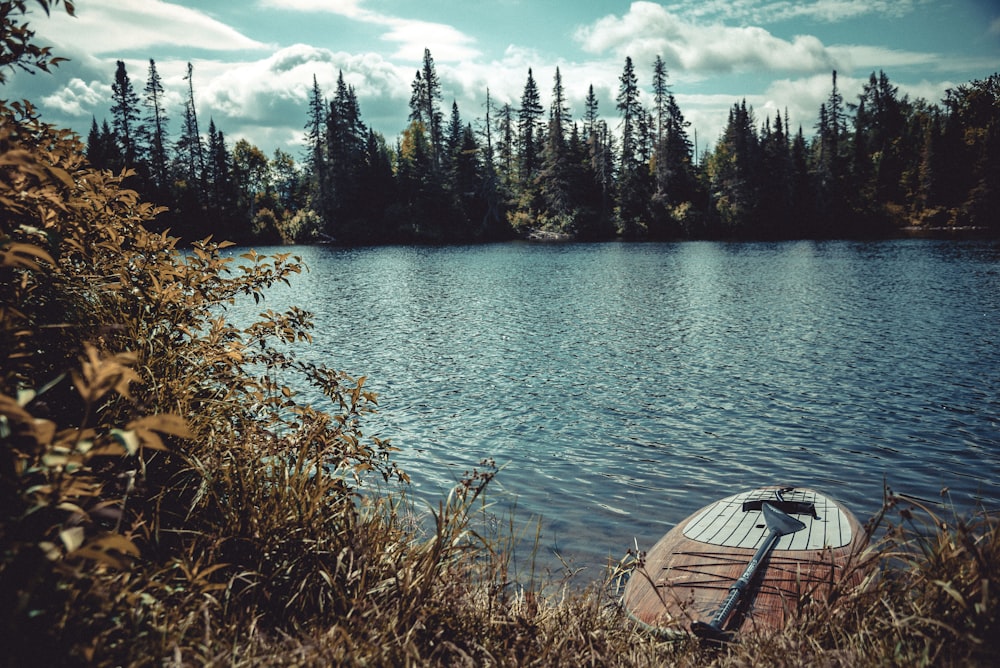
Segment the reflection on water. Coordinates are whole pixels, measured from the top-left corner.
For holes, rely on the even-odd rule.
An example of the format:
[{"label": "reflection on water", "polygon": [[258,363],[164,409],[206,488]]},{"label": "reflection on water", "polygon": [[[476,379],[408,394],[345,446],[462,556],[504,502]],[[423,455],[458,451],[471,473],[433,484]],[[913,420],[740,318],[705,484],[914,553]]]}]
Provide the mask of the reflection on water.
[{"label": "reflection on water", "polygon": [[623,554],[636,538],[646,549],[671,526],[704,504],[740,489],[778,482],[813,486],[847,503],[863,519],[879,508],[883,478],[896,490],[935,500],[944,486],[961,508],[1000,506],[1000,253],[993,243],[910,240],[889,242],[500,245],[440,248],[296,249],[311,270],[271,296],[268,307],[298,305],[316,313],[315,345],[301,350],[305,357],[369,379],[368,387],[379,393],[380,410],[365,430],[401,446],[400,463],[412,474],[416,494],[436,502],[458,478],[487,456],[504,466],[493,494],[502,504],[516,499],[518,516],[544,515],[542,544],[581,565],[596,566]]}]

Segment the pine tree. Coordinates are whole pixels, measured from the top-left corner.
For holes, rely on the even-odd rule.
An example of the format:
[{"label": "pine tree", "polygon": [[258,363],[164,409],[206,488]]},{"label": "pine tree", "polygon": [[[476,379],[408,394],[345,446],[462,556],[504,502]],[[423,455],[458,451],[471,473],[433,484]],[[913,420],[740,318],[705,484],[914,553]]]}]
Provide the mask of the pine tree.
[{"label": "pine tree", "polygon": [[501,226],[504,219],[501,206],[501,185],[496,162],[496,152],[494,148],[493,132],[495,128],[495,121],[493,116],[494,106],[488,87],[486,91],[485,116],[480,135],[483,139],[480,143],[482,154],[482,197],[484,206],[482,226],[482,236],[489,239],[502,237]]},{"label": "pine tree", "polygon": [[182,132],[176,146],[183,169],[183,175],[187,182],[187,188],[192,189],[199,187],[205,168],[204,151],[198,125],[193,89],[193,67],[189,61],[187,65],[187,74],[184,78],[188,83],[188,94],[185,104]]},{"label": "pine tree", "polygon": [[332,235],[347,239],[361,234],[362,221],[357,220],[357,213],[360,209],[360,180],[367,139],[367,129],[361,120],[359,104],[353,88],[347,85],[341,72],[338,77],[337,87],[327,115],[326,138],[327,179],[323,199],[327,204],[324,216],[328,232]]},{"label": "pine tree", "polygon": [[99,130],[96,118],[93,118],[87,142],[86,156],[88,161],[93,167],[103,170],[120,171],[123,158],[114,134],[106,119]]},{"label": "pine tree", "polygon": [[422,69],[417,71],[412,85],[410,105],[410,121],[418,121],[425,129],[428,135],[432,161],[435,171],[441,166],[444,139],[442,130],[443,116],[440,110],[441,86],[430,50],[425,48]]},{"label": "pine tree", "polygon": [[447,156],[449,169],[453,172],[456,166],[456,162],[460,153],[463,149],[464,135],[464,126],[462,122],[458,106],[457,101],[453,100],[446,137]]},{"label": "pine tree", "polygon": [[573,227],[576,203],[572,200],[571,179],[571,167],[567,147],[566,132],[571,123],[570,113],[565,100],[565,93],[559,68],[555,72],[548,131],[546,135],[539,180],[546,216],[562,233]]},{"label": "pine tree", "polygon": [[667,92],[662,103],[659,138],[656,144],[654,163],[655,186],[653,198],[658,229],[654,230],[654,234],[662,236],[676,236],[682,233],[681,227],[687,225],[686,221],[677,220],[673,210],[684,203],[693,202],[696,198],[695,178],[692,170],[693,150],[687,131],[690,124],[684,117],[672,93]]},{"label": "pine tree", "polygon": [[112,96],[113,104],[111,110],[113,117],[113,125],[117,139],[126,167],[133,168],[137,166],[139,151],[137,144],[137,137],[139,130],[139,100],[128,76],[124,62],[118,59],[114,83],[112,85]]},{"label": "pine tree", "polygon": [[760,173],[759,142],[752,111],[744,100],[731,108],[723,134],[709,159],[707,167],[715,214],[718,218],[726,234],[746,234],[751,232],[757,220],[757,207],[758,197],[757,180]]},{"label": "pine tree", "polygon": [[539,167],[539,129],[538,124],[543,112],[538,89],[533,76],[532,71],[529,67],[528,75],[521,100],[521,105],[518,111],[518,124],[519,176],[522,187],[529,187]]},{"label": "pine tree", "polygon": [[899,140],[903,137],[905,122],[902,104],[898,97],[898,88],[892,85],[885,73],[880,71],[878,77],[872,72],[855,105],[853,170],[858,187],[873,206],[904,200],[900,189],[904,162]]},{"label": "pine tree", "polygon": [[620,85],[617,100],[617,108],[621,115],[622,120],[621,127],[621,164],[623,174],[636,169],[637,151],[639,138],[638,125],[643,112],[640,101],[638,84],[631,58],[627,56],[623,72],[620,78]]},{"label": "pine tree", "polygon": [[145,120],[145,136],[148,147],[149,168],[152,191],[157,197],[164,197],[169,183],[168,137],[167,133],[169,120],[163,106],[164,89],[154,60],[150,58],[147,80],[144,90]]},{"label": "pine tree", "polygon": [[499,139],[497,154],[498,164],[503,188],[508,191],[513,188],[517,172],[515,159],[516,155],[516,141],[515,114],[511,105],[507,102],[499,109],[496,122]]},{"label": "pine tree", "polygon": [[583,133],[583,137],[585,141],[589,140],[595,131],[599,118],[599,103],[594,91],[593,84],[589,85],[587,96],[585,100],[585,105]]},{"label": "pine tree", "polygon": [[643,160],[643,153],[647,152],[649,129],[648,117],[640,102],[638,83],[631,58],[627,56],[620,84],[616,106],[622,117],[620,168],[618,183],[618,217],[621,235],[631,238],[643,235],[648,207],[651,197],[651,181],[648,166]]},{"label": "pine tree", "polygon": [[762,236],[788,236],[791,232],[792,221],[790,215],[793,198],[793,169],[790,143],[785,132],[785,125],[779,111],[772,125],[770,119],[766,119],[761,131],[761,155],[760,162],[763,178],[759,180],[757,209],[758,223],[755,233]]},{"label": "pine tree", "polygon": [[324,194],[323,186],[326,182],[326,161],[325,152],[326,144],[325,129],[327,121],[326,105],[322,92],[314,75],[307,114],[306,133],[304,138],[307,153],[306,158],[307,197],[313,210],[321,215],[328,208],[323,198]]},{"label": "pine tree", "polygon": [[233,165],[225,140],[224,133],[216,128],[214,121],[210,117],[205,174],[204,178],[205,188],[203,199],[207,210],[206,214],[212,225],[212,233],[221,239],[234,240],[243,240],[247,238],[245,231],[241,233],[238,225],[236,184],[233,175]]},{"label": "pine tree", "polygon": [[832,84],[830,96],[820,107],[817,135],[814,139],[813,167],[816,183],[817,209],[821,225],[821,234],[830,235],[857,231],[847,228],[855,224],[855,207],[851,205],[857,202],[856,189],[850,186],[848,168],[850,160],[844,102],[837,85],[837,71],[832,72]]},{"label": "pine tree", "polygon": [[[811,237],[815,235],[815,220],[816,220],[812,181],[809,166],[809,159],[808,148],[801,124],[791,144],[792,182],[792,201],[790,215],[791,223],[788,227],[788,235],[794,237]],[[786,124],[788,119],[788,115],[786,110]]]},{"label": "pine tree", "polygon": [[654,102],[654,109],[656,116],[656,145],[658,146],[663,143],[668,111],[668,104],[672,96],[667,83],[668,76],[666,66],[661,56],[657,55],[654,64],[653,84]]}]

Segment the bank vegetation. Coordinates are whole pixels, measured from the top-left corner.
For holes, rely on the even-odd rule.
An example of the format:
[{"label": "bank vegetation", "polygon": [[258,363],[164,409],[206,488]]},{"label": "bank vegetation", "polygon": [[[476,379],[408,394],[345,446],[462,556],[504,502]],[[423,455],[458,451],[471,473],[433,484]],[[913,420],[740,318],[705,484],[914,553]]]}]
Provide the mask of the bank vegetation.
[{"label": "bank vegetation", "polygon": [[[365,416],[378,406],[362,379],[300,361],[293,351],[310,340],[311,317],[299,308],[280,313],[267,309],[266,288],[303,270],[293,255],[227,257],[227,243],[203,239],[183,253],[169,234],[150,230],[160,210],[124,185],[131,173],[95,170],[77,137],[44,122],[29,102],[0,102],[0,617],[4,640],[2,665],[725,665],[993,665],[998,655],[997,595],[1000,590],[1000,538],[992,515],[955,519],[929,504],[889,495],[883,516],[871,523],[873,574],[866,588],[843,592],[834,602],[806,604],[786,632],[720,647],[688,642],[665,642],[634,627],[617,603],[617,587],[638,555],[626,555],[589,585],[574,579],[532,577],[531,541],[513,519],[507,528],[490,528],[489,485],[497,471],[488,461],[468,474],[420,523],[405,496],[407,475],[396,466],[393,444],[364,434]],[[2,4],[3,68],[46,69],[54,64],[51,53],[32,44],[15,2]],[[251,299],[261,305],[258,322],[239,328],[225,318],[230,304]],[[323,391],[325,403],[304,404],[298,395],[307,382]],[[41,2],[46,9],[72,10],[71,3]]]}]

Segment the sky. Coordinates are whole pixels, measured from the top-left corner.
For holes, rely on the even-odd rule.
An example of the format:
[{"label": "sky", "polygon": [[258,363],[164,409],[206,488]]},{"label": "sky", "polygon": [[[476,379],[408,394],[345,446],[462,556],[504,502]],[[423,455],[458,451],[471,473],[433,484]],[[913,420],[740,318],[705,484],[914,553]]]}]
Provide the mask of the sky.
[{"label": "sky", "polygon": [[87,134],[93,119],[110,121],[111,91],[117,60],[124,60],[132,85],[141,97],[152,58],[167,90],[166,108],[176,138],[187,92],[186,65],[191,62],[198,120],[204,134],[211,118],[230,144],[244,138],[271,155],[278,148],[301,159],[308,101],[314,77],[325,94],[332,97],[339,72],[356,91],[364,122],[392,142],[406,127],[411,84],[428,48],[442,85],[442,109],[447,116],[456,102],[463,122],[477,123],[484,116],[487,90],[494,101],[518,107],[530,67],[546,107],[558,66],[573,118],[581,119],[588,87],[593,85],[601,113],[614,129],[618,124],[615,102],[626,57],[631,57],[645,102],[650,104],[653,63],[658,54],[667,65],[669,84],[700,152],[717,142],[732,105],[746,99],[759,124],[779,112],[811,137],[820,105],[831,92],[831,71],[838,70],[838,87],[846,102],[854,101],[872,72],[884,71],[901,94],[939,104],[947,89],[1000,72],[1000,2],[996,0],[699,0],[675,2],[592,0],[138,0],[76,0],[76,17],[68,17],[60,4],[49,17],[37,9],[29,16],[38,44],[52,46],[54,54],[71,59],[49,73],[14,73],[0,94],[5,99],[30,99],[41,109],[43,120]]}]

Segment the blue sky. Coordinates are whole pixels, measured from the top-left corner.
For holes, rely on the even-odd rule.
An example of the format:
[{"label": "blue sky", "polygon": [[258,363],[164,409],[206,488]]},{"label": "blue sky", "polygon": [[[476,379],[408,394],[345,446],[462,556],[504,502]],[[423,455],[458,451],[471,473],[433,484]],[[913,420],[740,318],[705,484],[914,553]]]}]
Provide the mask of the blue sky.
[{"label": "blue sky", "polygon": [[649,92],[654,58],[661,54],[668,67],[672,89],[703,150],[717,140],[731,104],[745,98],[759,121],[787,108],[793,127],[800,125],[811,135],[819,105],[829,93],[833,68],[846,101],[854,100],[871,71],[884,70],[902,93],[939,103],[946,89],[1000,71],[1000,5],[994,0],[708,0],[673,2],[498,0],[184,0],[77,0],[75,19],[57,8],[49,19],[38,11],[31,18],[38,42],[71,59],[51,74],[14,74],[2,94],[7,99],[28,98],[40,106],[46,120],[86,133],[93,117],[110,120],[109,101],[116,60],[124,60],[135,89],[141,94],[152,57],[168,91],[168,112],[175,124],[182,116],[186,62],[193,62],[196,104],[203,132],[212,117],[231,143],[244,137],[271,154],[278,147],[298,157],[313,76],[331,94],[339,71],[356,89],[364,121],[391,140],[405,128],[411,84],[425,47],[431,51],[442,86],[445,113],[455,99],[465,122],[482,117],[487,87],[495,100],[517,106],[530,67],[547,105],[557,65],[575,118],[581,117],[587,86],[594,85],[602,113],[616,126],[615,98],[626,55],[633,59],[641,88]]}]

